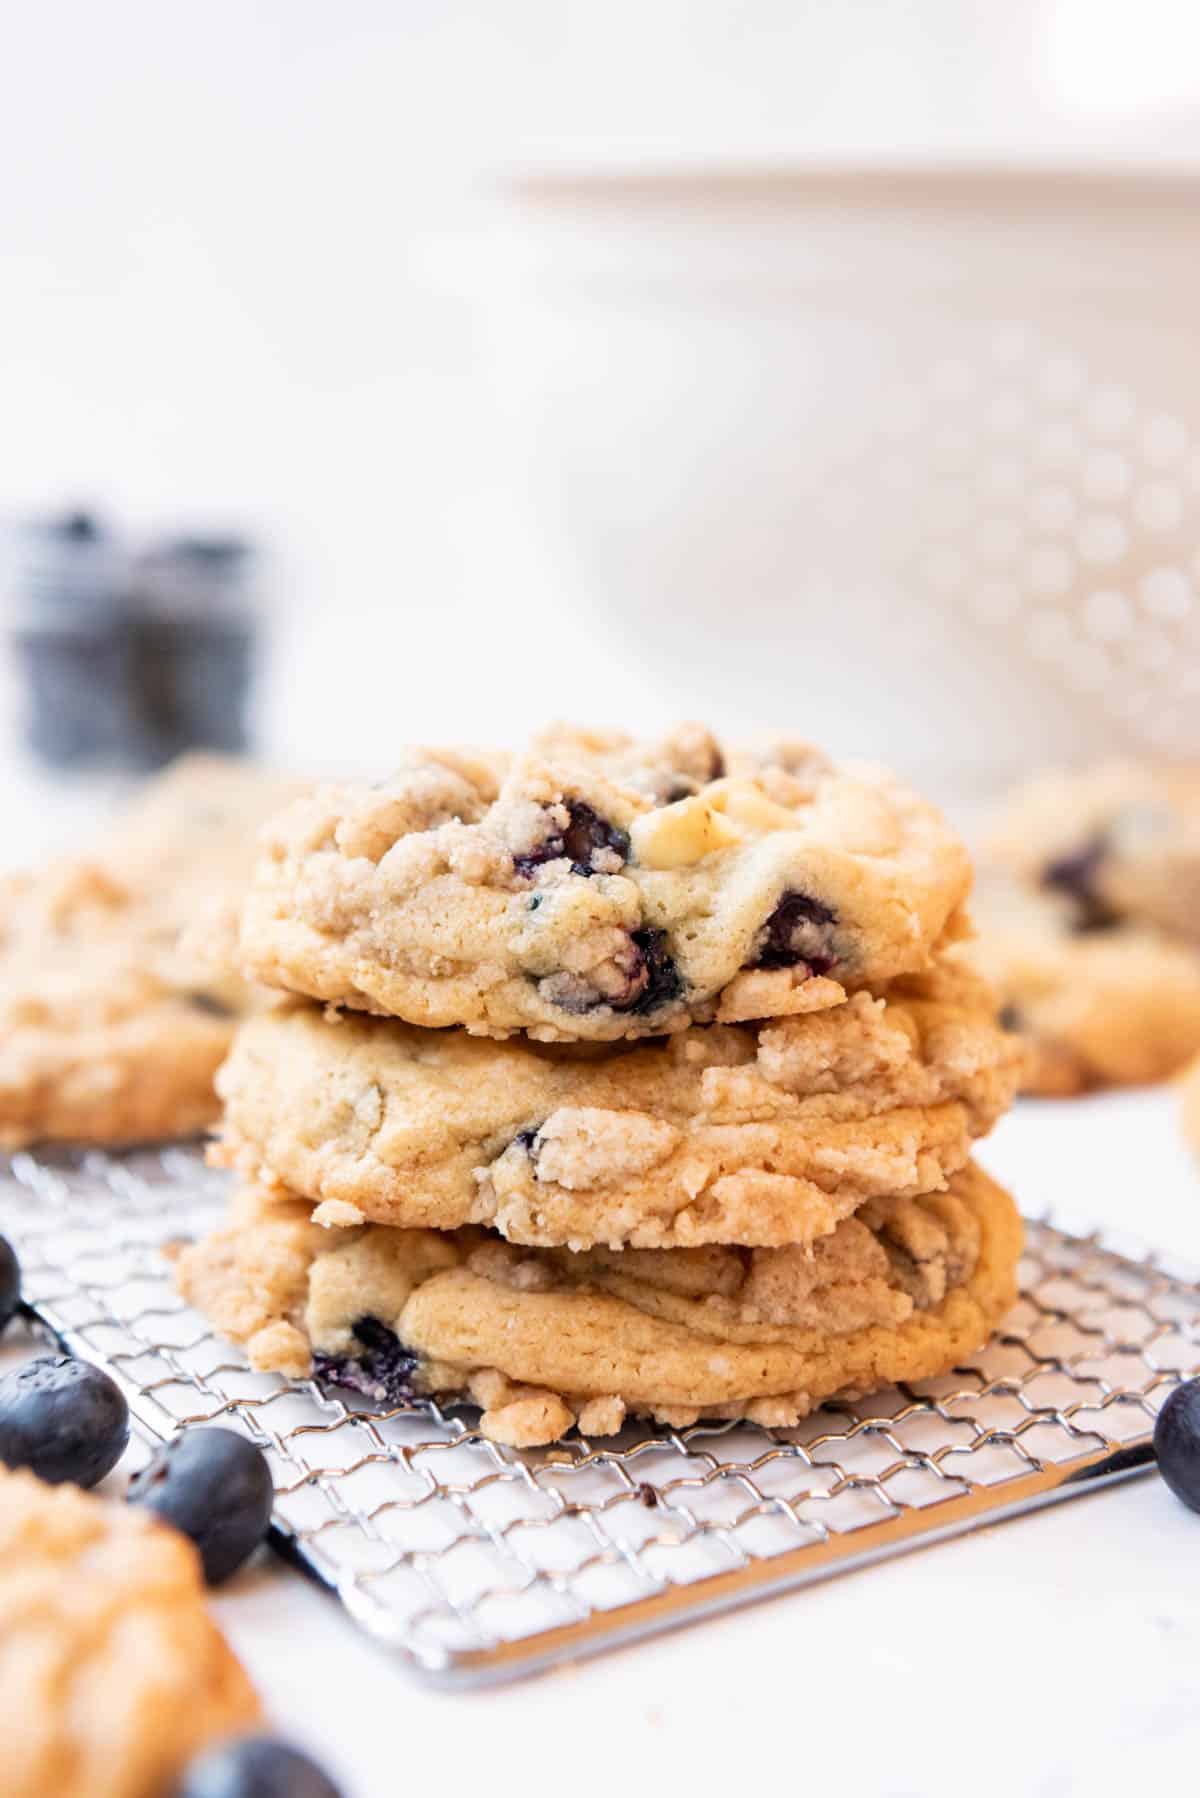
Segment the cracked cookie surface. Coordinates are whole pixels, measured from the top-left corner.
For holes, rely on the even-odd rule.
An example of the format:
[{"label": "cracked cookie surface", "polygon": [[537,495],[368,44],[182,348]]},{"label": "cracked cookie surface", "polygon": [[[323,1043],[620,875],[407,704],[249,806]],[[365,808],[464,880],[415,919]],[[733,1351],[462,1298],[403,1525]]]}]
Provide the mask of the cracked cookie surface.
[{"label": "cracked cookie surface", "polygon": [[968,969],[939,969],[894,983],[886,1000],[859,993],[824,1011],[756,1026],[715,1026],[624,1049],[485,1040],[293,1005],[248,1019],[217,1082],[227,1107],[213,1159],[319,1205],[318,1221],[454,1228],[466,1224],[493,1226],[512,1241],[543,1245],[677,1247],[724,1241],[758,1245],[802,1242],[827,1232],[869,1196],[940,1189],[1011,1101],[1022,1070],[1022,1049],[995,1021],[995,997]]},{"label": "cracked cookie surface", "polygon": [[555,1440],[575,1423],[585,1435],[615,1434],[629,1413],[683,1426],[704,1417],[741,1417],[786,1428],[829,1396],[942,1373],[982,1344],[1012,1301],[1023,1232],[1010,1196],[973,1165],[956,1174],[943,1194],[873,1200],[810,1248],[589,1251],[521,1249],[484,1231],[437,1232],[372,1226],[333,1231],[311,1223],[306,1205],[280,1203],[249,1187],[235,1198],[227,1224],[179,1258],[180,1290],[226,1334],[246,1346],[253,1366],[302,1378],[311,1373],[387,1406],[434,1394],[468,1398],[483,1408],[482,1430],[494,1440],[522,1447]]},{"label": "cracked cookie surface", "polygon": [[727,750],[699,726],[685,726],[659,745],[638,744],[619,734],[555,729],[516,759],[467,751],[413,750],[394,777],[376,786],[324,786],[273,821],[242,920],[242,958],[255,979],[297,994],[430,1027],[460,1026],[480,1035],[603,1041],[662,1034],[694,1022],[733,1022],[809,1011],[858,986],[926,967],[937,947],[958,935],[971,872],[964,847],[937,812],[880,770],[837,768],[810,746],[779,742],[755,753]]},{"label": "cracked cookie surface", "polygon": [[87,1494],[71,1486],[47,1487],[27,1473],[0,1470],[0,1691],[13,1727],[4,1729],[3,1792],[14,1798],[162,1798],[190,1758],[212,1741],[255,1725],[261,1713],[253,1688],[207,1610],[198,1557],[191,1544],[142,1510]]},{"label": "cracked cookie surface", "polygon": [[297,784],[218,757],[188,757],[149,784],[123,817],[116,818],[90,855],[0,880],[0,1144],[11,1148],[42,1139],[117,1142],[189,1134],[211,1122],[218,1112],[212,1082],[249,993],[235,966],[237,911],[254,862],[256,829],[298,790]]}]

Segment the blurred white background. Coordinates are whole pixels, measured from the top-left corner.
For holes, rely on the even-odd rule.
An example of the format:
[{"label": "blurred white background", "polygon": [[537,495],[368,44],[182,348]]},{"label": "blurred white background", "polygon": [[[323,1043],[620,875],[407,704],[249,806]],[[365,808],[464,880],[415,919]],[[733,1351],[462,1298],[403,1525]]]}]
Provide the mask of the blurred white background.
[{"label": "blurred white background", "polygon": [[[614,0],[602,9],[572,0],[371,0],[165,7],[150,0],[110,0],[102,8],[46,0],[7,19],[0,71],[0,508],[13,512],[82,499],[141,529],[181,521],[245,525],[271,545],[277,621],[262,729],[267,748],[308,762],[386,763],[393,745],[415,736],[510,737],[555,713],[628,721],[714,708],[721,722],[829,728],[831,673],[790,566],[762,615],[754,579],[738,591],[737,560],[723,572],[729,617],[705,622],[697,654],[676,592],[652,628],[638,629],[637,601],[605,621],[596,558],[584,569],[558,554],[543,492],[529,493],[507,403],[520,398],[531,343],[505,331],[523,299],[507,194],[512,172],[727,168],[1200,167],[1200,16],[1170,0],[1111,6],[1098,1],[844,0],[836,7],[785,0]],[[929,760],[928,704],[911,701],[885,715],[898,760]],[[843,747],[877,747],[868,719],[843,697]],[[602,575],[641,563],[637,521]],[[794,579],[797,627],[777,616]],[[639,443],[613,448],[636,469]]]}]

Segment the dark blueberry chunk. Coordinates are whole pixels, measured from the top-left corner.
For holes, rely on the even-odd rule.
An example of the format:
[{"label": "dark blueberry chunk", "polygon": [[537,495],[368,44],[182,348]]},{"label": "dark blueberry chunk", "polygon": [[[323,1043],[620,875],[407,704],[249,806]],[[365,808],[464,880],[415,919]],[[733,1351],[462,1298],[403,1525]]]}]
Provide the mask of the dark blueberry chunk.
[{"label": "dark blueberry chunk", "polygon": [[666,931],[655,929],[643,929],[632,934],[632,940],[642,958],[645,978],[636,996],[628,1006],[618,1006],[617,1009],[629,1009],[639,1015],[648,1015],[681,997],[684,989],[682,977],[667,947],[669,939]]},{"label": "dark blueberry chunk", "polygon": [[191,1539],[199,1551],[207,1584],[217,1585],[236,1571],[263,1539],[270,1519],[273,1499],[272,1479],[264,1456],[254,1444],[234,1431],[221,1428],[204,1428],[183,1432],[162,1446],[130,1484],[128,1499],[154,1512]]},{"label": "dark blueberry chunk", "polygon": [[613,850],[623,862],[629,858],[630,840],[627,833],[608,822],[582,801],[574,800],[567,803],[571,818],[562,838],[565,853],[570,857],[575,873],[587,874],[591,872],[591,859],[594,851],[602,849]]},{"label": "dark blueberry chunk", "polygon": [[1118,921],[1117,915],[1097,891],[1095,882],[1109,849],[1107,837],[1099,831],[1078,849],[1047,864],[1041,873],[1041,886],[1069,898],[1075,907],[1074,928],[1080,932],[1109,928]]},{"label": "dark blueberry chunk", "polygon": [[706,785],[723,778],[726,772],[725,758],[715,742],[709,752],[707,769],[703,775],[688,775],[680,772],[658,796],[658,804],[669,805],[694,795]]},{"label": "dark blueberry chunk", "polygon": [[1009,1003],[1000,1008],[997,1018],[1000,1029],[1011,1032],[1021,1032],[1025,1027],[1025,1020],[1020,1008],[1013,1004]]},{"label": "dark blueberry chunk", "polygon": [[411,1402],[417,1396],[411,1379],[419,1363],[417,1357],[403,1346],[393,1331],[377,1319],[369,1316],[359,1319],[354,1326],[354,1334],[363,1347],[363,1353],[353,1357],[319,1354],[314,1357],[314,1373],[317,1378],[355,1392],[374,1401],[395,1404]]},{"label": "dark blueberry chunk", "polygon": [[630,933],[619,952],[612,956],[602,988],[582,977],[559,972],[538,983],[543,996],[568,1014],[583,1015],[604,1005],[618,1012],[647,1014],[680,997],[685,985],[667,949],[668,933],[657,929],[644,929]]},{"label": "dark blueberry chunk", "polygon": [[514,858],[514,870],[523,877],[530,878],[537,867],[551,861],[565,858],[570,860],[573,872],[585,876],[593,873],[592,856],[596,850],[611,849],[624,861],[628,859],[631,844],[627,834],[604,819],[582,800],[574,799],[565,802],[570,819],[562,832],[555,832],[534,850]]},{"label": "dark blueberry chunk", "polygon": [[0,1235],[0,1335],[17,1311],[20,1300],[20,1271],[17,1256],[6,1238]]},{"label": "dark blueberry chunk", "polygon": [[1153,1442],[1160,1473],[1171,1491],[1189,1508],[1200,1512],[1200,1380],[1192,1379],[1177,1386],[1164,1403],[1155,1424]]},{"label": "dark blueberry chunk", "polygon": [[513,1140],[513,1143],[527,1151],[531,1151],[538,1132],[534,1128],[521,1131]]},{"label": "dark blueberry chunk", "polygon": [[837,921],[836,913],[827,905],[799,891],[789,891],[784,893],[776,907],[766,921],[757,939],[757,953],[748,966],[766,969],[789,968],[805,962],[813,975],[827,974],[837,963],[831,932]]},{"label": "dark blueberry chunk", "polygon": [[72,1482],[84,1487],[93,1486],[109,1472],[123,1453],[129,1437],[128,1407],[118,1387],[106,1374],[88,1363],[65,1356],[36,1358],[0,1378],[0,1462],[12,1468],[27,1468],[48,1483]]},{"label": "dark blueberry chunk", "polygon": [[229,1019],[235,1015],[233,1008],[224,1001],[210,994],[198,991],[187,994],[187,999],[191,1008],[205,1015],[221,1019]]},{"label": "dark blueberry chunk", "polygon": [[340,1790],[308,1756],[280,1740],[266,1736],[250,1736],[221,1743],[193,1761],[173,1788],[169,1798],[342,1798]]}]

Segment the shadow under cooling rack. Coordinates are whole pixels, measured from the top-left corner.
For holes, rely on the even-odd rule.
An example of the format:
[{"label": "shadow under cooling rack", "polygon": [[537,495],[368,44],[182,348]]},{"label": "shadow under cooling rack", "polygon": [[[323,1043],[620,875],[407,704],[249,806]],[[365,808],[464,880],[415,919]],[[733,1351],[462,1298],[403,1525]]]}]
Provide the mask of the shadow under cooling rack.
[{"label": "shadow under cooling rack", "polygon": [[276,1486],[273,1545],[334,1593],[360,1626],[416,1670],[446,1683],[468,1684],[513,1677],[1096,1488],[1149,1466],[1154,1414],[1175,1383],[1200,1369],[1200,1288],[1192,1275],[1030,1222],[1019,1302],[992,1343],[950,1375],[823,1408],[795,1429],[703,1423],[687,1429],[635,1426],[597,1445],[577,1437],[552,1448],[517,1452],[484,1440],[471,1408],[410,1404],[381,1412],[347,1394],[257,1373],[175,1294],[165,1245],[211,1226],[225,1198],[225,1177],[208,1170],[191,1146],[113,1154],[64,1151],[0,1162],[0,1226],[22,1258],[24,1296],[40,1321],[72,1351],[104,1367],[122,1384],[140,1433],[154,1441],[185,1425],[219,1421],[243,1429],[267,1452]]}]

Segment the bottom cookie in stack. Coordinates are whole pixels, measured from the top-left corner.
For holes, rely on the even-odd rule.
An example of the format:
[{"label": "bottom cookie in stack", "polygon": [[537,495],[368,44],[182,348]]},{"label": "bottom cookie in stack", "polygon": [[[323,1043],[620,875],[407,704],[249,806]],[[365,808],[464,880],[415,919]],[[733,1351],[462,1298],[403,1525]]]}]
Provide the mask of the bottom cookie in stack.
[{"label": "bottom cookie in stack", "polygon": [[575,1424],[585,1436],[613,1435],[629,1413],[682,1427],[704,1418],[737,1419],[787,1428],[825,1400],[944,1373],[983,1344],[1014,1299],[1023,1228],[1010,1196],[972,1163],[951,1177],[947,1189],[917,1197],[872,1197],[809,1246],[574,1250],[518,1247],[485,1229],[436,1230],[376,1224],[338,1230],[312,1223],[311,1205],[250,1185],[238,1192],[223,1228],[182,1253],[180,1288],[227,1335],[246,1346],[253,1366],[350,1388],[383,1404],[439,1395],[480,1405],[484,1435],[514,1447],[554,1442]]}]

